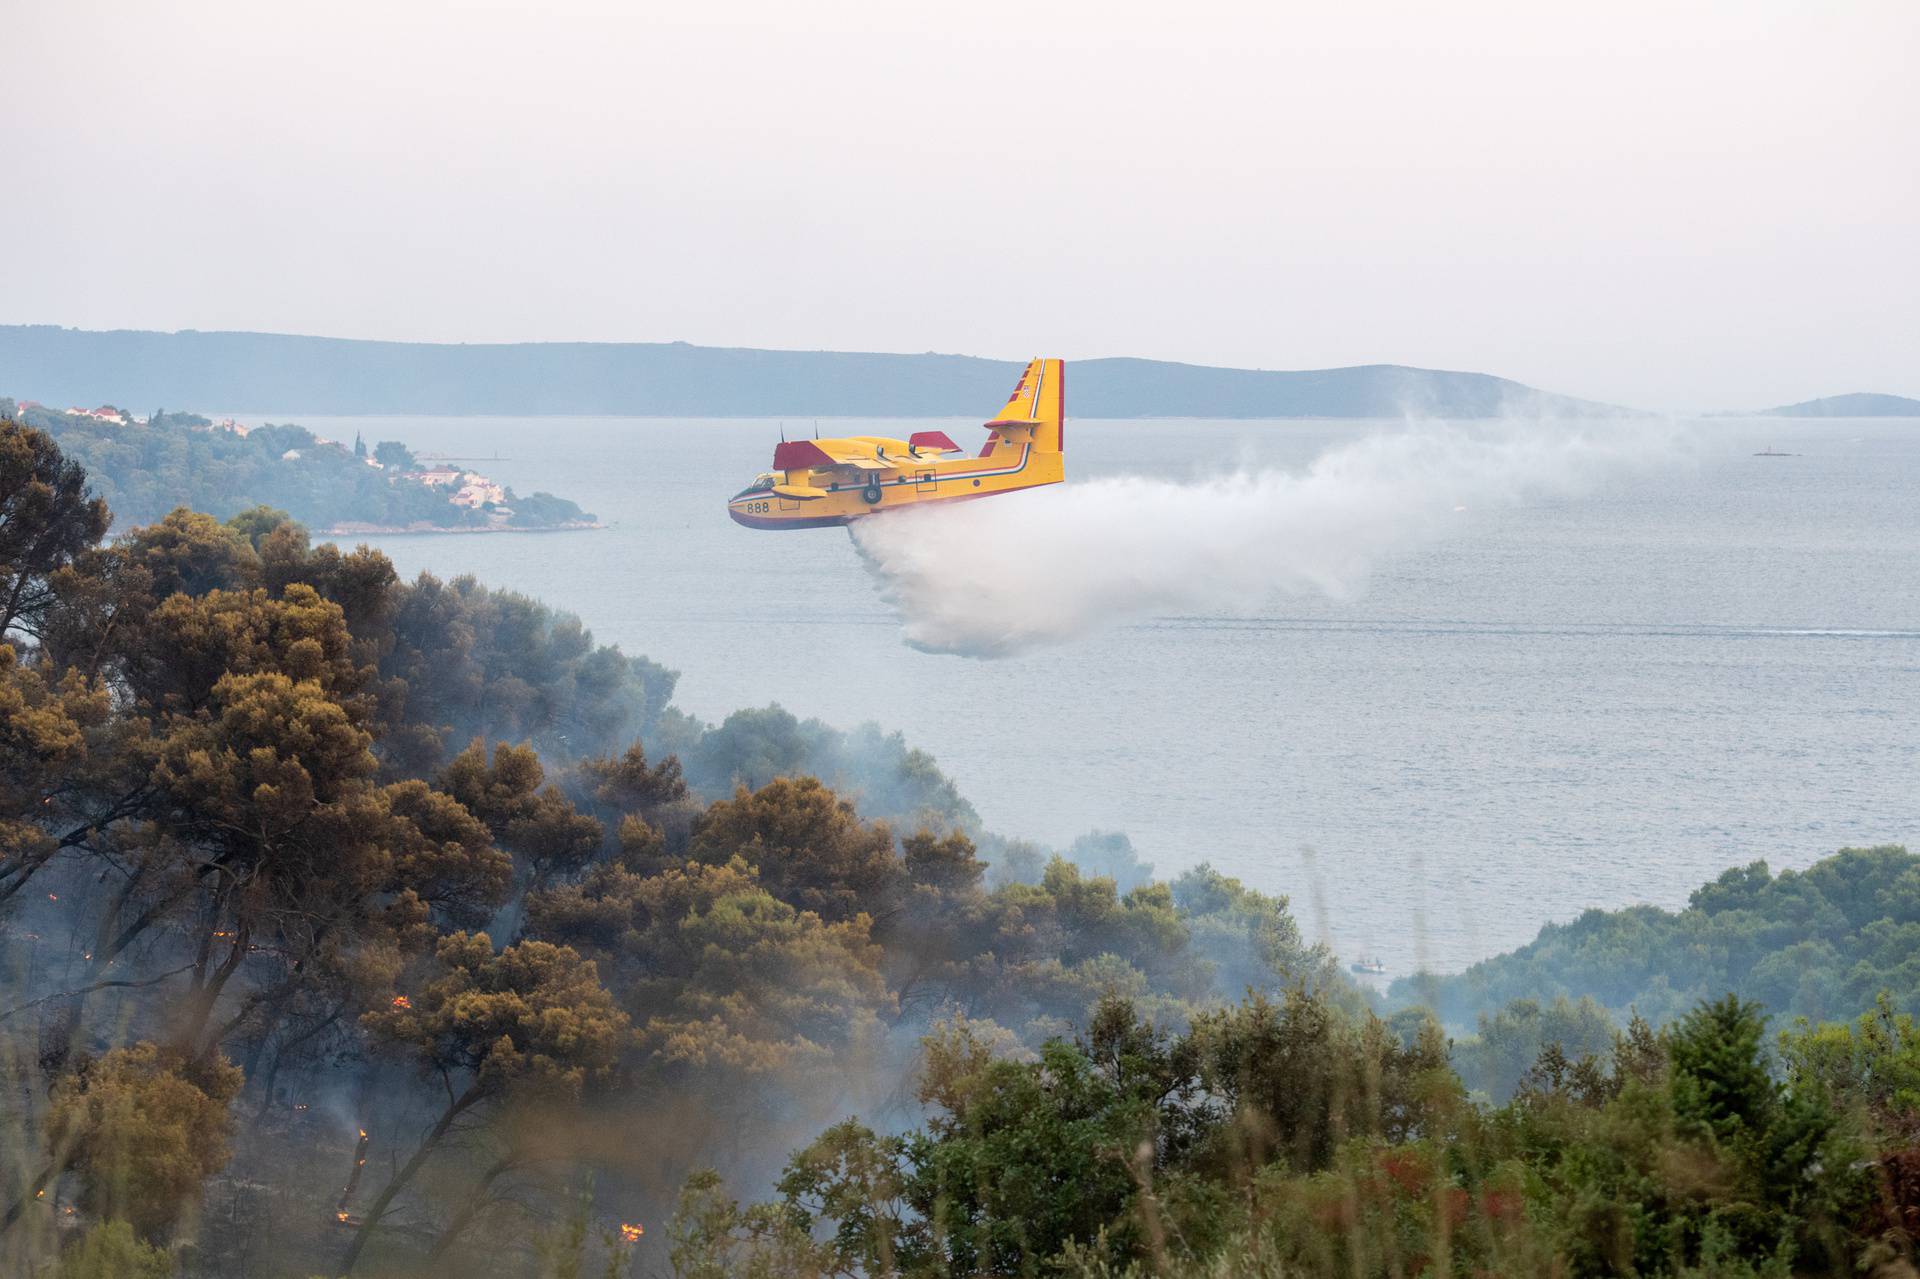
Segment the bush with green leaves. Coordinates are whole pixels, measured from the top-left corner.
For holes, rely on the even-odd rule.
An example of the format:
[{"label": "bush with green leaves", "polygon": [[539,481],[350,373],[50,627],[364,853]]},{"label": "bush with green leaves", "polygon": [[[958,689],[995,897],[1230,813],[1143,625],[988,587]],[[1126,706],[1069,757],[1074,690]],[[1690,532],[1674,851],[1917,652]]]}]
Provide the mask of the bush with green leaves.
[{"label": "bush with green leaves", "polygon": [[1085,1039],[1048,1043],[1035,1058],[999,1055],[971,1033],[951,1031],[929,1038],[920,1091],[935,1112],[925,1125],[894,1136],[844,1121],[795,1154],[772,1202],[741,1208],[710,1173],[691,1181],[673,1230],[684,1253],[767,1274],[1279,1276],[1376,1279],[1417,1275],[1556,1274],[1694,1277],[1835,1274],[1912,1257],[1873,1169],[1874,1140],[1849,1118],[1849,1107],[1878,1087],[1858,1071],[1773,1073],[1761,1010],[1732,996],[1701,1004],[1664,1034],[1637,1020],[1604,1057],[1549,1051],[1527,1072],[1515,1101],[1493,1109],[1466,1100],[1433,1025],[1408,1045],[1382,1023],[1298,990],[1281,1006],[1256,998],[1169,1037],[1118,1000],[1102,1004]]}]

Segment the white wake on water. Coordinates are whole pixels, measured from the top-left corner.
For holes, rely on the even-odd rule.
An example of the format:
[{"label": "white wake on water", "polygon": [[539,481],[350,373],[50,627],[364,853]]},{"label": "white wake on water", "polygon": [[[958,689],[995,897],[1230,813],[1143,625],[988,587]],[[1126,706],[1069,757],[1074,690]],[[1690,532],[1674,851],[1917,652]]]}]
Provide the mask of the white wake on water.
[{"label": "white wake on water", "polygon": [[852,524],[851,537],[903,618],[905,639],[922,650],[1000,658],[1073,639],[1095,629],[1161,615],[1198,612],[1247,615],[1282,594],[1312,592],[1347,600],[1362,593],[1381,558],[1432,543],[1466,528],[1475,510],[1515,505],[1535,497],[1575,494],[1613,473],[1674,462],[1684,443],[1670,427],[1611,421],[1598,425],[1508,423],[1490,427],[1424,426],[1368,436],[1323,452],[1303,471],[1254,469],[1189,481],[1137,476],[1098,479],[998,498],[911,509]]}]

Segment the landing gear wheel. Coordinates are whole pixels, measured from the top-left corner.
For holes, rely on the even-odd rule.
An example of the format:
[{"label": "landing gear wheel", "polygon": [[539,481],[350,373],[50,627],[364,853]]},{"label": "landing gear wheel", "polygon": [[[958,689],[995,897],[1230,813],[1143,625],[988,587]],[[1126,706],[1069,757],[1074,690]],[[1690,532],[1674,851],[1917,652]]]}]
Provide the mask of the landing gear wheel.
[{"label": "landing gear wheel", "polygon": [[877,480],[870,480],[863,490],[861,496],[868,505],[877,505],[882,499],[882,493]]}]

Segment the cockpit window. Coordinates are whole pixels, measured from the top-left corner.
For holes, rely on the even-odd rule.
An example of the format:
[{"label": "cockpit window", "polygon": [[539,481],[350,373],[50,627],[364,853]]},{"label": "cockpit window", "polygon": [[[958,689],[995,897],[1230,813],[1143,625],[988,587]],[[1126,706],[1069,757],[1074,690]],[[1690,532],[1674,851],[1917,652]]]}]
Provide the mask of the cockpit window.
[{"label": "cockpit window", "polygon": [[771,492],[774,486],[775,478],[771,473],[762,473],[746,488],[735,495],[736,499],[758,493]]}]

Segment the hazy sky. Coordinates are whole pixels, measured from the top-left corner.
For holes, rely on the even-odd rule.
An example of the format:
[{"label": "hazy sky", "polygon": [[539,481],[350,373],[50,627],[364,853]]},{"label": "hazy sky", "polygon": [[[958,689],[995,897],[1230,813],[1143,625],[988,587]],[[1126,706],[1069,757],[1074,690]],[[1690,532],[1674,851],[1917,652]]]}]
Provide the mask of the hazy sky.
[{"label": "hazy sky", "polygon": [[424,340],[596,339],[1081,358],[1119,353],[1279,369],[1385,361],[1496,372],[1559,391],[1652,407],[1749,407],[1861,388],[1920,395],[1920,1],[1556,3],[873,3],[681,0],[675,3],[313,3],[1,0],[0,321],[148,328],[230,328]]}]

